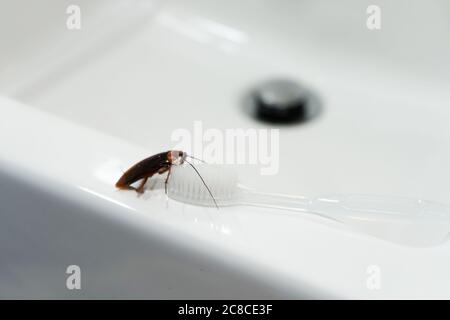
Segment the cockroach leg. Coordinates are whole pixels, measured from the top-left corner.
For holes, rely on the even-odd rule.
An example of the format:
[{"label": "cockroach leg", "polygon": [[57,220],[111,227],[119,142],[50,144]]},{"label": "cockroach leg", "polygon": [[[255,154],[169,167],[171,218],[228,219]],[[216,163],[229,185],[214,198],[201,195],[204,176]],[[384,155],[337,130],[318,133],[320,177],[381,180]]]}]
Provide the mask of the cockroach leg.
[{"label": "cockroach leg", "polygon": [[166,167],[163,167],[158,170],[158,174],[162,174],[169,170],[170,167],[168,166],[164,166]]},{"label": "cockroach leg", "polygon": [[119,189],[122,190],[130,190],[137,191],[137,189],[135,187],[131,186],[120,186]]},{"label": "cockroach leg", "polygon": [[141,183],[137,189],[136,188],[136,192],[140,193],[141,194],[145,193],[144,192],[144,188],[145,184],[147,181],[149,177],[148,175],[147,177],[145,177],[143,178]]},{"label": "cockroach leg", "polygon": [[168,168],[168,173],[166,178],[165,181],[165,193],[167,196],[168,191],[167,193],[167,186],[168,182],[171,172],[171,167]]},{"label": "cockroach leg", "polygon": [[171,166],[169,166],[161,168],[158,170],[158,174],[162,174],[166,172],[168,172],[167,176],[165,180],[165,192],[167,195],[167,185],[171,170]]}]

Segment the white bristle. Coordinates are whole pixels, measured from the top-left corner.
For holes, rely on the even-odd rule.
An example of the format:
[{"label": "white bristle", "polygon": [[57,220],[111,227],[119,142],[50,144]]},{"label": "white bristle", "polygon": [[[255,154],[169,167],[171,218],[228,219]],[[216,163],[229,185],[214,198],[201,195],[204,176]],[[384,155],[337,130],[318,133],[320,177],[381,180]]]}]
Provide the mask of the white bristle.
[{"label": "white bristle", "polygon": [[[171,174],[168,185],[168,193],[169,197],[175,200],[188,203],[205,206],[215,206],[213,199],[197,173],[188,163],[182,166],[173,166],[171,170]],[[206,184],[209,188],[216,201],[219,205],[228,205],[233,203],[237,198],[239,190],[237,172],[233,169],[229,167],[221,165],[203,164],[194,164]]]}]

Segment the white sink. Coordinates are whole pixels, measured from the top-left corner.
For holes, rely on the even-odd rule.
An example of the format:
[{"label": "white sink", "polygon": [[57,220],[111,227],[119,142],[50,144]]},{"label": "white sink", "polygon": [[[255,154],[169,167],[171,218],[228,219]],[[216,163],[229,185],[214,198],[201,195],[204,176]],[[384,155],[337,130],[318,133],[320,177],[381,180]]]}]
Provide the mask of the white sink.
[{"label": "white sink", "polygon": [[[450,23],[444,12],[449,7],[446,1],[377,2],[382,10],[382,30],[370,32],[365,25],[368,2],[350,0],[334,4],[330,1],[244,2],[111,0],[80,1],[82,29],[69,31],[66,27],[68,1],[45,0],[37,2],[4,0],[0,16],[0,113],[0,298],[371,298],[450,298],[450,243],[424,248],[402,246],[361,234],[310,215],[279,215],[276,211],[242,207],[213,209],[195,207],[167,200],[162,190],[150,191],[138,198],[135,193],[117,191],[113,185],[124,169],[142,158],[172,148],[171,133],[178,128],[192,129],[194,121],[202,119],[204,128],[266,128],[241,111],[242,96],[257,83],[281,75],[305,83],[321,97],[323,113],[308,124],[280,128],[280,174],[262,177],[256,167],[243,167],[240,174],[245,184],[265,191],[312,196],[330,193],[360,193],[396,195],[450,204],[450,130],[450,90],[450,44],[446,40]],[[81,267],[81,290],[66,289],[66,267],[75,264]],[[375,265],[380,272],[381,286],[375,290],[366,284]]]}]

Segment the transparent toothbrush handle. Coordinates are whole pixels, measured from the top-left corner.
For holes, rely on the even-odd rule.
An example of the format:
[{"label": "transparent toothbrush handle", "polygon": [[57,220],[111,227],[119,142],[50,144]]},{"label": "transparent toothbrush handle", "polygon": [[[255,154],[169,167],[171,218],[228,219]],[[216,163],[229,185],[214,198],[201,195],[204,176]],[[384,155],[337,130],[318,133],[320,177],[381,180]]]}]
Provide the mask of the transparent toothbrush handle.
[{"label": "transparent toothbrush handle", "polygon": [[241,201],[245,204],[314,214],[338,221],[359,231],[390,241],[415,246],[425,246],[438,244],[446,240],[450,232],[450,208],[445,205],[428,201],[390,196],[364,195],[331,195],[308,199],[307,197],[260,193],[245,189],[242,194],[243,196]]},{"label": "transparent toothbrush handle", "polygon": [[303,212],[307,212],[311,211],[311,199],[301,196],[293,196],[281,194],[270,193],[266,193],[258,192],[248,189],[241,188],[241,195],[238,200],[239,204],[242,204],[254,206],[272,208],[281,209],[285,210]]}]

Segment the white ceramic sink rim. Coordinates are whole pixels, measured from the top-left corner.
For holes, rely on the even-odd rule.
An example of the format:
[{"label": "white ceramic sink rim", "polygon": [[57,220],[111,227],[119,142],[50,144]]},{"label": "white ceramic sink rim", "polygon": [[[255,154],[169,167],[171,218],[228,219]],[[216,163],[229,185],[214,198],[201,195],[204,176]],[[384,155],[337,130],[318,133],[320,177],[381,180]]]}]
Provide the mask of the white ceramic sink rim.
[{"label": "white ceramic sink rim", "polygon": [[[253,274],[270,283],[275,288],[284,288],[290,297],[298,296],[306,287],[309,294],[316,297],[334,296],[345,297],[446,297],[448,293],[445,286],[438,290],[432,286],[439,277],[434,265],[439,263],[438,269],[445,271],[449,262],[444,258],[450,247],[449,243],[436,247],[420,249],[396,245],[320,223],[317,218],[306,216],[299,219],[297,234],[286,229],[289,238],[269,236],[271,230],[280,218],[266,210],[223,209],[219,214],[212,208],[199,210],[171,201],[167,204],[162,198],[140,199],[133,193],[118,193],[104,176],[95,174],[101,167],[111,169],[111,161],[132,161],[137,157],[145,155],[148,151],[129,145],[124,141],[84,128],[5,98],[1,98],[0,105],[3,112],[9,116],[0,119],[0,133],[2,148],[0,155],[2,168],[32,184],[36,184],[34,175],[39,177],[39,188],[46,188],[57,196],[71,197],[72,201],[84,203],[94,208],[105,219],[131,225],[137,231],[156,233],[190,250],[198,251]],[[383,293],[365,289],[365,265],[371,262],[375,253],[383,267],[386,279],[395,278],[408,287]],[[435,270],[435,277],[425,282],[419,279],[422,292],[415,291],[418,284],[410,283],[411,276],[419,276],[415,272],[427,270]],[[265,219],[252,222],[261,233],[252,232],[251,240],[246,237],[248,219],[254,219],[259,215],[265,215]],[[29,136],[18,136],[12,139],[11,133],[24,130],[36,133]],[[33,162],[29,161],[29,154],[53,155],[49,158],[44,156],[33,157]],[[218,232],[205,226],[208,221],[218,227]],[[421,265],[407,270],[403,268],[413,262]],[[231,228],[231,234],[219,229],[221,225]],[[198,223],[187,223],[185,215],[192,215],[187,219]],[[108,177],[112,182],[118,171]],[[346,269],[345,277],[336,277]],[[58,139],[54,139],[54,131],[59,133]],[[83,139],[85,143],[77,144],[78,139]],[[60,144],[62,137],[67,144]],[[296,255],[291,252],[297,249]]]},{"label": "white ceramic sink rim", "polygon": [[[199,210],[171,201],[167,203],[161,194],[151,199],[139,199],[133,192],[121,192],[115,189],[113,181],[120,175],[120,155],[132,161],[131,154],[145,154],[145,150],[130,145],[123,141],[77,125],[0,96],[0,104],[2,111],[9,115],[0,119],[1,142],[3,146],[0,157],[1,173],[19,180],[35,188],[43,190],[50,196],[54,196],[70,203],[76,203],[90,207],[104,220],[126,225],[136,234],[151,234],[166,242],[175,244],[182,250],[217,261],[263,282],[268,282],[275,292],[285,297],[309,296],[314,297],[333,297],[329,290],[323,291],[301,279],[294,279],[279,273],[276,278],[272,276],[276,271],[269,263],[265,266],[261,265],[266,259],[252,253],[255,248],[240,236],[226,236],[229,231],[223,229],[227,225],[222,223],[220,217],[210,218],[218,213],[210,209]],[[29,136],[24,135],[11,139],[10,133],[25,130],[36,133]],[[218,215],[233,215],[237,212],[222,212]],[[30,154],[39,156],[30,161]],[[58,138],[54,140],[54,132],[59,132]],[[83,144],[76,143],[80,139],[84,140]],[[51,155],[50,159],[42,155]],[[6,298],[8,293],[2,293]],[[61,141],[68,142],[61,145]],[[171,216],[173,212],[177,217]]]}]

